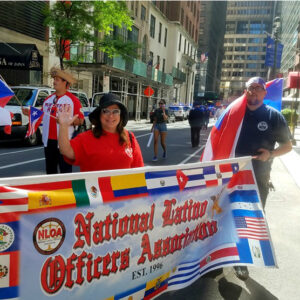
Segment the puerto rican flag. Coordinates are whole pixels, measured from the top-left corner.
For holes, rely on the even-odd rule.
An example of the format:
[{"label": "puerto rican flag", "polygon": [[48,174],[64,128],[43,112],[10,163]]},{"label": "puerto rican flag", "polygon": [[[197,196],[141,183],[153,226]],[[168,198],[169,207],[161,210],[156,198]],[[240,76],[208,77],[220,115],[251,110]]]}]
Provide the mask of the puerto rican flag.
[{"label": "puerto rican flag", "polygon": [[4,107],[8,102],[14,95],[14,93],[8,86],[5,82],[5,81],[0,78],[0,107]]},{"label": "puerto rican flag", "polygon": [[[200,161],[207,161],[231,158],[235,156],[235,149],[240,133],[247,105],[246,94],[244,93],[243,95],[231,103],[223,112],[213,127],[210,134]],[[267,93],[263,103],[271,106],[280,111],[281,107],[282,91],[283,79],[276,79],[266,83],[266,87]]]},{"label": "puerto rican flag", "polygon": [[37,129],[42,121],[42,119],[44,112],[36,108],[32,107],[30,107],[29,120],[28,130],[25,137],[28,137],[35,133]]}]

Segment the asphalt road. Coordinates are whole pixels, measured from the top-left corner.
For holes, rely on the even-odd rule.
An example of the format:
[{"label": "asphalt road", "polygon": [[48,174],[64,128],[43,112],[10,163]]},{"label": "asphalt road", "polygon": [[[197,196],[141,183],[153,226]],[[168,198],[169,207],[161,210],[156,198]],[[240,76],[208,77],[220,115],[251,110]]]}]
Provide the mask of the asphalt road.
[{"label": "asphalt road", "polygon": [[[145,165],[149,166],[170,165],[185,163],[198,162],[203,148],[203,144],[205,144],[209,131],[210,130],[201,130],[201,146],[198,148],[192,148],[190,140],[190,128],[187,121],[179,121],[168,125],[167,148],[168,146],[167,155],[168,155],[167,159],[162,159],[162,150],[160,146],[159,151],[159,160],[156,162],[152,162],[153,152],[153,141],[149,148],[147,148],[147,143],[150,135],[150,131],[152,124],[146,123],[137,124],[130,122],[127,128],[134,133],[138,140],[143,154]],[[26,147],[19,141],[0,141],[0,177],[11,177],[37,175],[45,174],[44,151],[42,145],[34,147]],[[79,167],[73,167],[73,172],[79,172]]]}]

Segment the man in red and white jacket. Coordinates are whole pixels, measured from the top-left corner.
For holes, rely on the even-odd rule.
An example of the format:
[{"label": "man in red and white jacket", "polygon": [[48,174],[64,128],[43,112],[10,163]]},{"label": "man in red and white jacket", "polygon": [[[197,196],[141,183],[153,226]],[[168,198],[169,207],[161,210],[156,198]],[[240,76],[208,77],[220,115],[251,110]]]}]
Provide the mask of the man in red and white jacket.
[{"label": "man in red and white jacket", "polygon": [[[42,140],[44,145],[44,149],[46,166],[46,174],[57,174],[59,169],[60,173],[72,173],[72,165],[68,164],[60,153],[58,147],[58,139],[59,125],[57,121],[57,113],[62,107],[69,106],[73,116],[77,115],[77,117],[71,126],[69,126],[69,138],[71,139],[75,129],[73,128],[76,126],[82,125],[85,117],[81,111],[81,104],[78,98],[68,91],[70,85],[76,82],[72,75],[65,71],[52,66],[50,72],[50,76],[54,79],[53,83],[54,85],[55,93],[45,99],[42,109],[44,113],[43,117],[42,136]],[[28,114],[28,110],[27,112],[23,110],[23,113]]]}]

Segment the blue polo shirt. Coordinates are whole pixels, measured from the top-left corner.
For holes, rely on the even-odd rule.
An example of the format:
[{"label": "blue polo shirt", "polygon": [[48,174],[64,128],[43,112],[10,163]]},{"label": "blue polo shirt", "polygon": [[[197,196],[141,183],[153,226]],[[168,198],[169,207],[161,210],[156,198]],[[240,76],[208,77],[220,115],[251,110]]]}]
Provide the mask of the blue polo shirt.
[{"label": "blue polo shirt", "polygon": [[[235,154],[237,157],[242,156],[251,156],[259,154],[258,151],[259,148],[264,148],[270,151],[274,149],[276,141],[280,144],[286,143],[291,139],[291,135],[285,119],[280,112],[269,106],[264,104],[254,111],[252,111],[247,108],[245,114],[239,138],[237,144]],[[271,168],[271,161],[264,162],[256,160],[253,160],[253,166],[255,172],[269,173]]]}]

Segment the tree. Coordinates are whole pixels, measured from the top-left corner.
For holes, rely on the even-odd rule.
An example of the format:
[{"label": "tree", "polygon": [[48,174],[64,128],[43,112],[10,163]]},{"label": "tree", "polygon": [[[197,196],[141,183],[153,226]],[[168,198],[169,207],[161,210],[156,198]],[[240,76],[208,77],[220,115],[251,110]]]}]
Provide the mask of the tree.
[{"label": "tree", "polygon": [[89,45],[91,53],[97,49],[107,53],[110,58],[114,55],[131,56],[136,57],[138,44],[131,42],[125,42],[120,36],[112,35],[114,26],[130,30],[133,23],[129,15],[125,1],[99,1],[58,1],[48,7],[45,13],[45,25],[50,27],[52,30],[50,39],[54,42],[56,52],[60,60],[60,67],[64,70],[64,63],[73,63],[77,64],[81,58],[79,57],[74,61],[68,61],[64,60],[65,56],[70,52],[70,45],[86,46]]}]

